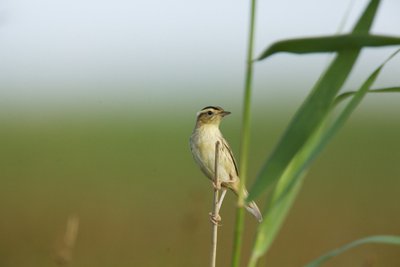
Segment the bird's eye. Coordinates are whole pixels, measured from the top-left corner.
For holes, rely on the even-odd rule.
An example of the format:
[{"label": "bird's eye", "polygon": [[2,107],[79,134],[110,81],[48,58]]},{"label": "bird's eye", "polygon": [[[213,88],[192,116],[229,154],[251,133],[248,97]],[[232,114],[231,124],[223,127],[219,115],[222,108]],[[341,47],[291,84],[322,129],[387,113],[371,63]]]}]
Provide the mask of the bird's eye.
[{"label": "bird's eye", "polygon": [[213,116],[213,112],[212,111],[208,111],[207,114],[211,116],[212,114]]}]

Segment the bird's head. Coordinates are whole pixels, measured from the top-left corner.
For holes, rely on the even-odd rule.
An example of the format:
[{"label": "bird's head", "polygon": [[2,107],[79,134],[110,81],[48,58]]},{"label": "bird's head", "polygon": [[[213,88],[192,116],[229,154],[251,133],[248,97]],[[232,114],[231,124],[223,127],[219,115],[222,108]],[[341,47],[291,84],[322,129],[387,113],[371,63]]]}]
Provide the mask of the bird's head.
[{"label": "bird's head", "polygon": [[217,106],[208,106],[200,110],[197,114],[197,123],[205,125],[219,125],[223,117],[230,114],[231,112],[226,111],[222,108]]}]

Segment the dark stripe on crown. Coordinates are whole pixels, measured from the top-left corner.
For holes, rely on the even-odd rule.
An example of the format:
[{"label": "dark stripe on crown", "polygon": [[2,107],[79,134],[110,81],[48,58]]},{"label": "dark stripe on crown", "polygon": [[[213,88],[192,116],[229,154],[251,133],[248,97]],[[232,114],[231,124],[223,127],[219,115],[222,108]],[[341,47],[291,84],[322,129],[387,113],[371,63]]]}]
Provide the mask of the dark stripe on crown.
[{"label": "dark stripe on crown", "polygon": [[216,106],[206,106],[208,107],[204,107],[202,110],[210,109],[214,109],[219,111],[223,111],[223,108]]}]

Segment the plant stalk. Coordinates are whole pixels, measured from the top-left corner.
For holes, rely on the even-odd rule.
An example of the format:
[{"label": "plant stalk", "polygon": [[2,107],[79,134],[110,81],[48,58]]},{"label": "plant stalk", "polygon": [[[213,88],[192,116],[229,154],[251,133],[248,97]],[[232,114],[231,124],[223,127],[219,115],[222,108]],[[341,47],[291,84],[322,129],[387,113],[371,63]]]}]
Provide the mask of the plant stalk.
[{"label": "plant stalk", "polygon": [[247,174],[250,136],[250,119],[251,97],[253,74],[253,58],[254,36],[255,22],[256,0],[251,0],[249,33],[248,38],[248,44],[246,66],[244,98],[242,120],[242,127],[240,151],[240,180],[238,202],[238,208],[236,216],[236,223],[234,233],[234,237],[232,261],[232,267],[237,267],[240,265],[241,251],[243,241],[244,219],[244,205],[245,201],[244,190],[247,178]]},{"label": "plant stalk", "polygon": [[[216,185],[219,185],[218,169],[219,153],[219,149],[220,143],[218,140],[215,145],[215,162],[214,171],[215,169],[214,176],[214,191],[213,206],[213,210],[211,216],[215,218],[219,218],[219,210],[218,206],[219,198],[219,190]],[[216,265],[217,248],[218,232],[218,221],[214,222],[213,221],[212,232],[212,245],[211,252],[210,267],[215,267]]]}]

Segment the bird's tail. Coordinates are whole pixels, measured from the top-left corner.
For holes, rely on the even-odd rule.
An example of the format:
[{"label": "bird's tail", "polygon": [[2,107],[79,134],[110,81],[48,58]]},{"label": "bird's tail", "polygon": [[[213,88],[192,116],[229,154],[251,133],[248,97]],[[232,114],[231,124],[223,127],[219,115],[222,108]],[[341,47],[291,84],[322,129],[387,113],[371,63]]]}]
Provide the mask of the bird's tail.
[{"label": "bird's tail", "polygon": [[[246,203],[245,208],[248,212],[249,212],[260,222],[263,220],[262,215],[258,207],[254,201],[250,201],[252,202]],[[235,194],[238,195],[239,191],[239,183],[237,183],[230,187]],[[244,197],[246,198],[248,195],[248,193],[246,189],[244,189]]]}]

